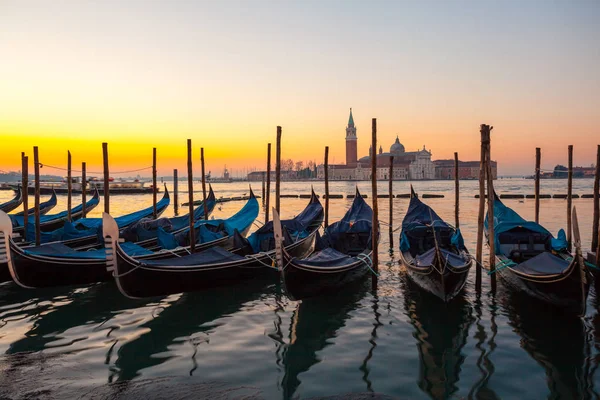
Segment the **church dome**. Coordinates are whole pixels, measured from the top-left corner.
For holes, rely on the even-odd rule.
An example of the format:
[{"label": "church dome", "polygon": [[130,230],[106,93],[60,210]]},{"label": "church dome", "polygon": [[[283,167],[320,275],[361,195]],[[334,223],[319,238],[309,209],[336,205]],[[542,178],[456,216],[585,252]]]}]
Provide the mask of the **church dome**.
[{"label": "church dome", "polygon": [[399,141],[398,135],[394,143],[390,148],[390,153],[397,154],[403,153],[405,152],[405,148],[404,147]]}]

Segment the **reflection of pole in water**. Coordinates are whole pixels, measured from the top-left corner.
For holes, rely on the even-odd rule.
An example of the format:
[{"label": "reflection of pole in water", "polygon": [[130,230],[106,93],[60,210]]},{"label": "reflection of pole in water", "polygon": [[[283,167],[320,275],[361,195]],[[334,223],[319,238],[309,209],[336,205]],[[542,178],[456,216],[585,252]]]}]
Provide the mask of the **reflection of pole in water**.
[{"label": "reflection of pole in water", "polygon": [[284,377],[280,380],[284,399],[302,396],[297,392],[301,384],[300,375],[308,371],[315,365],[321,362],[321,358],[317,355],[327,347],[333,345],[332,338],[337,336],[338,332],[343,328],[350,317],[350,313],[358,307],[362,298],[366,295],[369,281],[365,280],[348,286],[343,290],[327,296],[319,296],[306,299],[299,303],[291,318],[291,322],[288,345],[283,345],[284,351],[281,358],[284,368]]},{"label": "reflection of pole in water", "polygon": [[489,341],[489,351],[486,349],[485,344],[487,337],[485,327],[482,323],[482,305],[480,292],[477,292],[476,299],[474,305],[476,319],[475,320],[476,332],[474,336],[477,340],[476,348],[481,352],[476,362],[477,367],[481,373],[481,378],[477,380],[470,390],[468,397],[469,399],[484,398],[495,399],[499,398],[492,389],[487,386],[492,376],[495,369],[490,357],[495,348],[495,344],[494,340],[497,333],[497,327],[495,321],[496,312],[494,304],[491,308],[492,336]]},{"label": "reflection of pole in water", "polygon": [[370,337],[369,342],[371,346],[360,368],[359,368],[363,375],[362,379],[367,385],[367,389],[369,392],[373,392],[372,383],[369,377],[370,370],[368,366],[368,362],[370,361],[373,356],[374,351],[377,346],[376,342],[377,334],[377,329],[384,324],[380,322],[381,313],[378,312],[379,306],[379,300],[376,288],[373,292],[372,308],[374,317],[373,328]]}]

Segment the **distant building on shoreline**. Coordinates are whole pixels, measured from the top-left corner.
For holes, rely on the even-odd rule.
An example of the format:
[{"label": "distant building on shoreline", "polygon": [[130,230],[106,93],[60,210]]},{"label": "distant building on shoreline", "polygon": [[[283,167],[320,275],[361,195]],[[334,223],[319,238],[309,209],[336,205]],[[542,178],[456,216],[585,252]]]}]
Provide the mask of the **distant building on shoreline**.
[{"label": "distant building on shoreline", "polygon": [[[430,180],[435,179],[435,167],[431,159],[432,154],[424,145],[422,150],[407,152],[397,137],[389,152],[383,152],[382,145],[375,155],[377,164],[377,179],[388,180],[390,155],[394,157],[393,180]],[[329,180],[368,180],[371,176],[371,158],[375,150],[370,148],[369,155],[359,158],[357,152],[357,130],[353,120],[352,109],[350,109],[350,114],[346,131],[346,164],[337,164],[329,165]],[[324,179],[324,164],[317,165],[317,179]]]},{"label": "distant building on shoreline", "polygon": [[[458,169],[459,175],[459,179],[475,180],[479,179],[480,161],[459,161],[459,165]],[[438,160],[434,161],[435,167],[435,179],[445,180],[454,179],[454,159],[447,159],[445,160]],[[491,161],[493,179],[497,179],[497,161]]]},{"label": "distant building on shoreline", "polygon": [[[422,149],[414,151],[407,151],[397,135],[395,142],[391,146],[389,152],[383,152],[383,147],[379,146],[378,152],[375,154],[377,166],[377,180],[388,180],[390,156],[393,156],[393,180],[436,180],[454,179],[454,160],[440,160],[432,161],[432,152],[424,145]],[[328,179],[333,180],[343,180],[358,181],[371,179],[371,158],[374,152],[371,147],[368,155],[358,159],[357,132],[353,117],[351,108],[346,131],[346,164],[329,164],[328,169]],[[459,161],[459,179],[479,179],[480,161]],[[281,179],[287,181],[292,180],[315,179],[314,171],[310,174],[299,174],[294,171],[282,171]],[[251,181],[259,181],[263,180],[264,171],[256,171],[248,174],[247,179]],[[324,163],[316,166],[316,176],[317,180],[323,180],[325,176]],[[493,179],[497,179],[497,162],[492,160],[492,167]],[[275,180],[275,173],[272,169],[271,180]]]},{"label": "distant building on shoreline", "polygon": [[[377,179],[388,180],[390,155],[394,157],[393,164],[393,180],[419,180],[454,179],[454,160],[445,160],[431,161],[432,152],[424,147],[420,150],[407,152],[397,136],[395,141],[390,148],[390,152],[384,152],[381,145],[376,155],[377,165]],[[351,108],[348,124],[346,128],[346,164],[339,164],[329,165],[329,180],[369,180],[371,176],[371,157],[374,149],[369,149],[369,155],[358,159],[357,154],[357,135],[352,113]],[[461,161],[459,165],[459,173],[460,179],[479,179],[479,161]],[[317,179],[324,179],[324,165],[317,166]],[[497,180],[497,162],[492,160],[493,177]]]}]

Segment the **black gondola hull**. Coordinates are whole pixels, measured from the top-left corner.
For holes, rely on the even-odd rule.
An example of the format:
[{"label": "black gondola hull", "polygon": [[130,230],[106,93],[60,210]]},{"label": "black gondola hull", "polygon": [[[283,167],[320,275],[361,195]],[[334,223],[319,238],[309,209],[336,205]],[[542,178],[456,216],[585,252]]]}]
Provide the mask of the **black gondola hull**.
[{"label": "black gondola hull", "polygon": [[11,259],[7,266],[13,280],[22,287],[31,288],[37,288],[81,284],[87,284],[111,280],[110,274],[106,272],[106,261],[101,259],[95,260],[87,259],[47,257],[39,256],[30,256],[21,248],[11,241],[10,245]]},{"label": "black gondola hull", "polygon": [[2,283],[12,281],[12,277],[11,277],[7,261],[2,261],[4,262],[0,262],[0,283]]},{"label": "black gondola hull", "polygon": [[[7,280],[13,280],[21,286],[28,288],[39,288],[72,285],[81,285],[113,280],[112,275],[106,270],[106,259],[64,258],[66,257],[43,256],[28,254],[11,240],[10,245],[11,263],[0,263],[0,278]],[[153,254],[135,257],[140,260],[156,260],[189,254],[188,248],[181,248],[168,252],[158,252]],[[233,245],[233,237],[227,237],[199,245],[195,249],[196,253],[214,246],[219,246],[229,250]]]},{"label": "black gondola hull", "polygon": [[[272,263],[274,252],[269,252],[269,255],[258,255],[254,258],[213,265],[207,265],[191,268],[148,268],[140,267],[144,263],[132,263],[130,258],[125,255],[120,247],[116,246],[114,257],[114,274],[117,285],[123,294],[132,298],[152,297],[184,292],[191,292],[214,287],[229,285],[259,277],[267,277],[271,276],[275,279],[279,279],[279,272]],[[287,251],[295,257],[305,257],[314,249],[315,231],[311,235],[287,247]]]},{"label": "black gondola hull", "polygon": [[465,285],[472,262],[470,261],[460,269],[455,269],[441,265],[436,257],[435,265],[421,267],[417,267],[408,261],[401,252],[401,263],[406,267],[409,278],[421,288],[437,297],[445,302],[449,302],[461,292]]},{"label": "black gondola hull", "polygon": [[[586,270],[586,282],[583,286],[584,293],[582,295],[581,272],[579,265],[574,259],[568,268],[564,273],[557,276],[543,277],[533,277],[529,275],[525,277],[512,269],[508,267],[500,268],[496,272],[504,282],[513,288],[541,301],[555,306],[570,313],[580,313],[584,308],[589,288],[590,274]],[[497,263],[503,262],[497,258]]]},{"label": "black gondola hull", "polygon": [[0,210],[6,212],[4,213],[8,213],[12,211],[21,205],[23,201],[22,191],[20,187],[19,187],[15,189],[17,193],[16,193],[14,198],[7,202],[2,204],[0,204]]}]

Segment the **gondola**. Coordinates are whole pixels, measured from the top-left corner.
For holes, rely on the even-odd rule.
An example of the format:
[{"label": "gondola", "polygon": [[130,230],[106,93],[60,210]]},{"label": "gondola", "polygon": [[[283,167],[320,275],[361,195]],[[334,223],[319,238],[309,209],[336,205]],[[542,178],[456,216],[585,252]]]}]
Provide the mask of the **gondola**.
[{"label": "gondola", "polygon": [[[78,250],[69,247],[62,243],[52,243],[34,247],[19,247],[9,236],[7,240],[8,246],[6,268],[15,282],[24,288],[33,288],[92,283],[111,280],[111,276],[106,270],[106,253],[104,249]],[[258,214],[258,203],[253,195],[251,200],[237,214],[226,220],[220,220],[198,221],[197,226],[199,244],[197,249],[204,249],[214,246],[230,247],[233,241],[232,236],[235,229],[246,234]],[[159,228],[161,234],[169,239],[159,239],[158,243],[167,242],[164,246],[155,246],[155,252],[143,247],[138,243],[126,242],[122,244],[129,255],[141,260],[153,260],[189,254],[189,246],[170,247],[170,241],[175,240],[177,235],[170,234]],[[0,229],[10,231],[7,220],[0,215]],[[4,250],[0,242],[0,252]],[[4,267],[0,262],[0,268]]]},{"label": "gondola", "polygon": [[[45,215],[57,205],[57,199],[56,192],[53,191],[52,195],[50,199],[44,202],[40,203],[39,210],[40,215]],[[28,215],[34,215],[35,211],[35,208],[29,208],[28,211]],[[20,212],[13,215],[20,216],[24,215],[24,210]]]},{"label": "gondola", "polygon": [[371,242],[372,226],[372,208],[364,201],[357,188],[356,195],[350,208],[341,220],[330,225],[326,228],[323,237],[317,236],[315,252],[306,258],[301,259],[292,257],[287,251],[283,250],[283,266],[282,275],[286,291],[291,298],[297,300],[339,290],[344,286],[363,277],[371,266],[372,246]]},{"label": "gondola", "polygon": [[552,234],[538,223],[527,221],[511,209],[503,204],[494,192],[494,238],[489,237],[489,222],[486,216],[484,226],[488,242],[494,239],[496,264],[495,272],[510,286],[544,302],[552,304],[567,312],[581,313],[584,309],[589,288],[589,273],[581,263],[567,251],[567,243],[564,231],[559,232],[558,238],[554,238]]},{"label": "gondola", "polygon": [[[272,221],[266,224],[255,232],[246,240],[236,231],[234,235],[234,250],[227,251],[219,247],[214,247],[191,255],[161,260],[137,260],[130,256],[118,241],[118,227],[112,217],[105,213],[103,223],[105,243],[107,254],[107,270],[112,273],[121,292],[126,296],[133,298],[148,297],[200,290],[212,287],[227,285],[261,276],[270,275],[278,276],[278,271],[274,267],[275,245]],[[323,219],[323,208],[313,191],[309,205],[295,218],[281,222],[287,233],[284,243],[287,252],[294,257],[305,257],[313,251],[316,233]]]},{"label": "gondola", "polygon": [[[173,234],[184,233],[180,237],[188,237],[188,234],[183,232],[189,232],[189,213],[181,216],[167,218],[163,218],[153,221],[141,221],[121,230],[121,237],[127,241],[134,242],[144,247],[154,250],[158,248],[158,240],[157,233],[158,227],[167,232]],[[209,193],[206,199],[207,210],[207,216],[211,215],[216,205],[216,197],[211,186],[209,184]],[[194,221],[201,225],[204,218],[204,203],[202,202],[193,210],[193,217]],[[253,192],[250,199],[255,199]],[[197,231],[200,228],[196,227]]]},{"label": "gondola", "polygon": [[[59,229],[64,225],[68,218],[68,213],[65,209],[65,211],[55,214],[40,216],[40,232],[50,232]],[[24,233],[24,215],[10,215],[14,232],[23,235]],[[91,199],[86,202],[86,213],[87,213],[94,209],[99,203],[99,193],[96,191]],[[71,209],[71,216],[72,220],[79,220],[83,215],[83,203]],[[27,239],[32,240],[35,236],[35,228],[33,218],[28,218]],[[42,233],[42,241],[44,241],[43,235]]]},{"label": "gondola", "polygon": [[7,213],[15,209],[21,205],[23,200],[22,191],[21,186],[18,186],[16,189],[15,197],[7,202],[0,204],[0,211]]},{"label": "gondola", "polygon": [[[61,242],[66,245],[73,248],[92,245],[96,245],[100,242],[102,218],[81,218],[70,222],[66,221],[66,211],[65,218],[60,223],[60,227],[53,230],[41,229],[41,243]],[[119,228],[123,230],[139,222],[144,219],[152,219],[154,214],[153,205],[146,208],[116,218]],[[157,217],[159,216],[166,210],[170,203],[170,197],[166,188],[163,197],[156,205]],[[31,242],[35,234],[33,224],[28,224],[27,238]],[[45,223],[41,223],[42,227]],[[79,208],[78,212],[82,211]]]},{"label": "gondola", "polygon": [[409,207],[402,223],[400,238],[400,261],[406,267],[409,277],[418,285],[425,290],[433,294],[445,302],[451,301],[463,288],[473,261],[466,248],[460,231],[442,220],[431,208],[419,200],[411,185],[411,196]]}]

